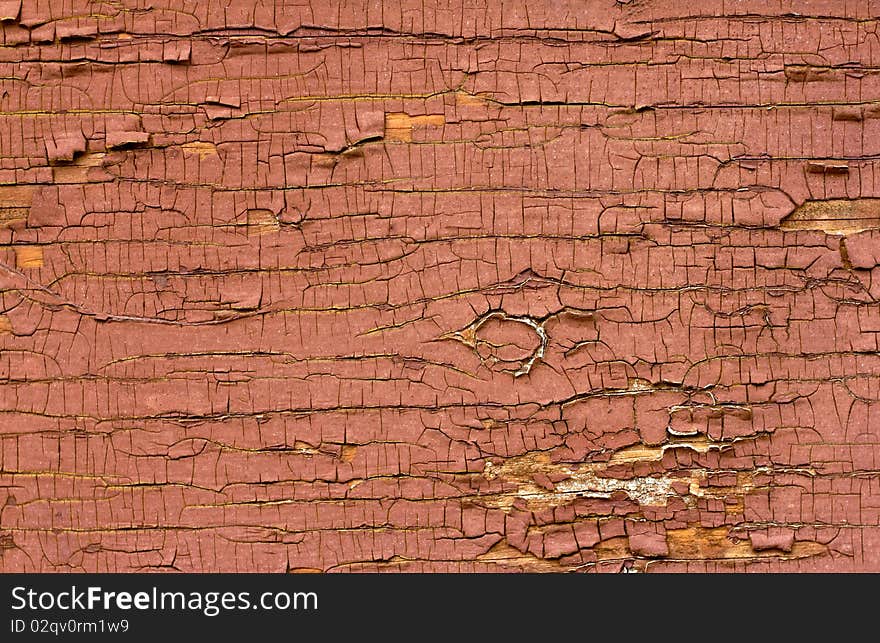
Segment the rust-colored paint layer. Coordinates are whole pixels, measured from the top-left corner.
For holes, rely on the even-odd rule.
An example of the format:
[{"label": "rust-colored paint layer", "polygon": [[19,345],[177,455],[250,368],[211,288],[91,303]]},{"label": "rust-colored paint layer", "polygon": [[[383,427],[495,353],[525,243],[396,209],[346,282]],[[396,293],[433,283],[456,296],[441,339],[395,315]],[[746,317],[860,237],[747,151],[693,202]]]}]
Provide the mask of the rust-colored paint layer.
[{"label": "rust-colored paint layer", "polygon": [[0,3],[0,570],[15,571],[880,571],[880,74],[876,34],[880,3],[870,0],[706,0],[499,0],[399,2],[21,1]]}]

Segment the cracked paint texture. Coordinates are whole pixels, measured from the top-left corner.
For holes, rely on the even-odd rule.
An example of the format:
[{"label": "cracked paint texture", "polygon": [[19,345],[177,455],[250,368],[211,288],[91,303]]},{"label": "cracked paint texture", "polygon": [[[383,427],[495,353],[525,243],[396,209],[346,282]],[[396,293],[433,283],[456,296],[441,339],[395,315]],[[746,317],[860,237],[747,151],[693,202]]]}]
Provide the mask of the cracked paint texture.
[{"label": "cracked paint texture", "polygon": [[880,571],[880,3],[872,0],[537,0],[318,1],[6,0],[0,4],[0,563],[1,571]]}]

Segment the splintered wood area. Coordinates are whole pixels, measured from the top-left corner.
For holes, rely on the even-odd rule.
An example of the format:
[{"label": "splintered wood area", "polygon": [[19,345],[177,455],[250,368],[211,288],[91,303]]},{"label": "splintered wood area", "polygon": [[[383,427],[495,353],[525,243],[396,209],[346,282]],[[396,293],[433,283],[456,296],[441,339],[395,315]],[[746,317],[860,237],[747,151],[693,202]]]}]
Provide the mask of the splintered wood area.
[{"label": "splintered wood area", "polygon": [[780,223],[780,228],[786,230],[817,230],[832,234],[849,234],[872,229],[880,229],[880,198],[861,198],[857,199],[834,199],[819,201],[808,201],[799,206]]}]

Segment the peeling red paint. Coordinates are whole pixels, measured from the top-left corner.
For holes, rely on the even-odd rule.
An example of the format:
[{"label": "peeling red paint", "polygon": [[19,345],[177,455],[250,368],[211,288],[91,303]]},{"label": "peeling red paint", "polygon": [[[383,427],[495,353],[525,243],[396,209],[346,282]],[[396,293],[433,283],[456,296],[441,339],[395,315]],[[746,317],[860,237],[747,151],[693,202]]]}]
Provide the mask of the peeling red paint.
[{"label": "peeling red paint", "polygon": [[880,142],[880,79],[873,42],[880,2],[803,0],[684,3],[676,1],[278,2],[25,2],[0,2],[0,379],[0,570],[25,571],[880,571],[880,251],[880,187],[875,179]]}]

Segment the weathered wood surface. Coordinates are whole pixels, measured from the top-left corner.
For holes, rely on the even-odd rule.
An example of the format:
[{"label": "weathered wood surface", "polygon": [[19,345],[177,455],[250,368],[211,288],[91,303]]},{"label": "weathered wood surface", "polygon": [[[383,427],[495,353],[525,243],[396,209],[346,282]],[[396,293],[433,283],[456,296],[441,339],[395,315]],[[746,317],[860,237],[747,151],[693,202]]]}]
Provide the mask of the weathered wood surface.
[{"label": "weathered wood surface", "polygon": [[0,568],[4,571],[618,571],[624,567],[652,571],[880,571],[880,164],[880,1],[655,0],[347,2],[0,1]]}]

